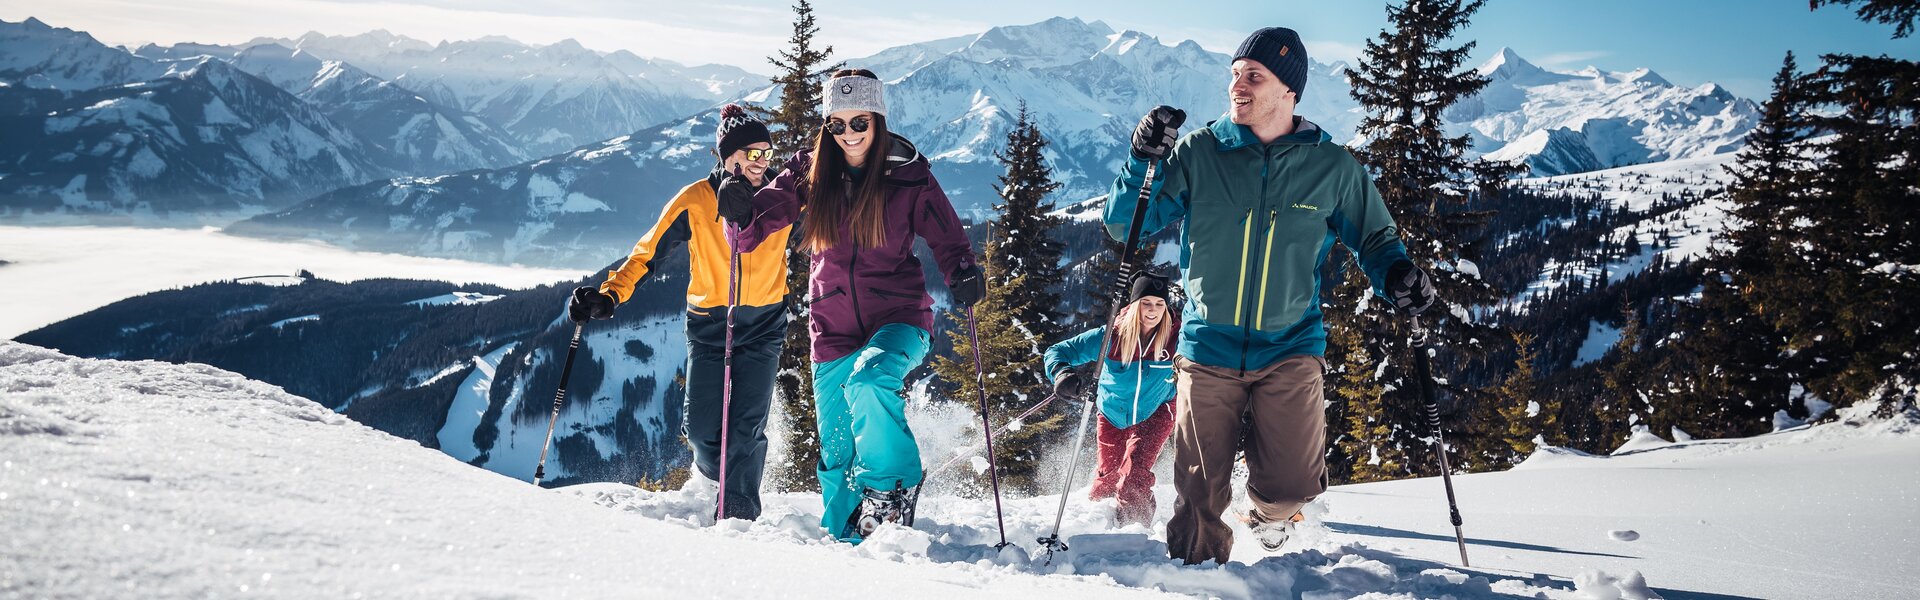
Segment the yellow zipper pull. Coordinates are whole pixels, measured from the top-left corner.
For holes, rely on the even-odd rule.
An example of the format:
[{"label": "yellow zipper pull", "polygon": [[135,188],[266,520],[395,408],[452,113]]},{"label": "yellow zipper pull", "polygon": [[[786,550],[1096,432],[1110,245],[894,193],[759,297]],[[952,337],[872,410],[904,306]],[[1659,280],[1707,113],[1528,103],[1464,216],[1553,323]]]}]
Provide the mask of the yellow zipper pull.
[{"label": "yellow zipper pull", "polygon": [[1242,260],[1239,271],[1238,288],[1236,295],[1236,304],[1234,325],[1239,326],[1244,313],[1244,307],[1245,287],[1251,238],[1253,209],[1248,209],[1243,221],[1244,229],[1243,233]]},{"label": "yellow zipper pull", "polygon": [[1260,296],[1256,309],[1256,319],[1255,328],[1260,330],[1263,326],[1264,314],[1269,281],[1272,245],[1274,237],[1273,232],[1277,217],[1277,210],[1270,212],[1266,235],[1266,240],[1262,265],[1262,276],[1260,282]]}]

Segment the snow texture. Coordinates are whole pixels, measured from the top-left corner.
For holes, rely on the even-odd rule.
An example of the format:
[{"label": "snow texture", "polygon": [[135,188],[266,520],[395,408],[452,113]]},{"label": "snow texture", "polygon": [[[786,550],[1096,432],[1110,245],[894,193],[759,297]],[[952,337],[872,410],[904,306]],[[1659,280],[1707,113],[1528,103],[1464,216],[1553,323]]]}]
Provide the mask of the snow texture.
[{"label": "snow texture", "polygon": [[[1172,504],[1170,487],[1158,487],[1161,510],[1152,528],[1114,525],[1111,501],[1087,502],[1084,487],[1072,492],[1062,535],[1073,547],[1046,564],[1022,550],[998,551],[991,501],[939,493],[923,498],[915,528],[885,527],[859,547],[831,541],[817,527],[818,496],[772,493],[762,519],[710,527],[713,486],[697,477],[680,491],[650,492],[619,484],[590,484],[544,491],[380,433],[278,388],[203,365],[81,359],[6,341],[0,348],[0,492],[10,535],[0,546],[0,594],[34,597],[201,597],[219,595],[422,597],[686,597],[753,598],[936,597],[1500,598],[1899,598],[1918,584],[1911,505],[1920,483],[1904,475],[1920,464],[1920,413],[1873,419],[1873,405],[1844,408],[1834,422],[1742,440],[1703,440],[1599,458],[1545,447],[1515,471],[1455,477],[1475,568],[1459,567],[1438,481],[1421,479],[1334,488],[1306,511],[1308,518],[1283,554],[1268,556],[1242,531],[1230,564],[1184,566],[1165,558],[1163,523]],[[1019,544],[1048,532],[1057,496],[1008,500],[1008,538]],[[1648,534],[1628,544],[1611,533],[1629,530]]]}]

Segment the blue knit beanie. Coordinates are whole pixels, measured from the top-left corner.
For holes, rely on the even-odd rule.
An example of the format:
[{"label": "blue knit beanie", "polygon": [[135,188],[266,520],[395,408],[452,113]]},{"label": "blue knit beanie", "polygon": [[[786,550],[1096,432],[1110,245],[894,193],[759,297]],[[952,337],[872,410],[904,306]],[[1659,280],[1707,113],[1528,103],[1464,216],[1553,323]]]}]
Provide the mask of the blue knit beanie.
[{"label": "blue knit beanie", "polygon": [[1309,64],[1306,49],[1295,31],[1282,27],[1271,27],[1257,30],[1245,40],[1233,56],[1233,60],[1244,58],[1259,62],[1274,74],[1296,94],[1296,102],[1303,98]]}]

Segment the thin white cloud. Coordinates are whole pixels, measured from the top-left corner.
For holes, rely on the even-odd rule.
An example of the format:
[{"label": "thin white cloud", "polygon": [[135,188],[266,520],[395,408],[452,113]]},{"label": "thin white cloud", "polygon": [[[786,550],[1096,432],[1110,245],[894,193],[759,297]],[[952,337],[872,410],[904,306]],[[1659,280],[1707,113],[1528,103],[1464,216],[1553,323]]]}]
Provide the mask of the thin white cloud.
[{"label": "thin white cloud", "polygon": [[1579,51],[1548,54],[1531,61],[1543,67],[1585,66],[1591,61],[1612,55],[1612,51],[1589,50],[1591,51]]},{"label": "thin white cloud", "polygon": [[1364,45],[1355,43],[1327,40],[1303,40],[1311,59],[1318,62],[1330,64],[1344,61],[1350,65],[1356,64],[1364,52]]}]

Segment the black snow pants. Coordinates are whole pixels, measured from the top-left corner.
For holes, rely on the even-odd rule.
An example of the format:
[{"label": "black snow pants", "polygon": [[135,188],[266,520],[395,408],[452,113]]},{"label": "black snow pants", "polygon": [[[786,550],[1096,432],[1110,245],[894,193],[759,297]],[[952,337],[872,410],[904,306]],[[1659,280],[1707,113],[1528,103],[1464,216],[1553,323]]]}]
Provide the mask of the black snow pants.
[{"label": "black snow pants", "polygon": [[[728,518],[756,519],[761,511],[760,490],[768,444],[765,433],[774,381],[788,323],[785,303],[764,306],[742,306],[734,308],[732,390],[728,425],[725,511]],[[689,350],[687,366],[683,426],[698,472],[710,480],[719,480],[727,308],[688,307],[686,329]]]}]

